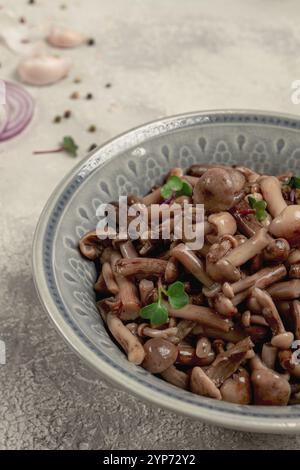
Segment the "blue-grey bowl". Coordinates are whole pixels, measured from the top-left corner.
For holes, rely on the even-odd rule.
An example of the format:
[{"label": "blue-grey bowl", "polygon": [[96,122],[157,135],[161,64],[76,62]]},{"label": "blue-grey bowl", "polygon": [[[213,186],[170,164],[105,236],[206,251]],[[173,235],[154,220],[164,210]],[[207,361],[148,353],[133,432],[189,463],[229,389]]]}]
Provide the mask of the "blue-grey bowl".
[{"label": "blue-grey bowl", "polygon": [[93,263],[85,260],[80,256],[77,246],[79,238],[87,231],[94,228],[97,220],[95,214],[96,209],[100,203],[118,199],[119,194],[135,193],[142,196],[155,184],[161,182],[163,176],[173,166],[188,168],[192,163],[203,162],[246,165],[260,172],[276,174],[290,170],[300,174],[300,119],[294,116],[252,111],[227,110],[190,113],[167,118],[138,127],[114,139],[97,149],[83,160],[63,179],[50,198],[40,218],[35,235],[33,249],[33,267],[36,286],[42,303],[60,332],[74,350],[103,376],[132,393],[159,406],[211,423],[235,429],[261,432],[284,433],[300,432],[300,406],[276,407],[240,406],[199,396],[172,386],[141,368],[128,362],[126,357],[111,340],[96,309],[93,287],[96,274]]}]

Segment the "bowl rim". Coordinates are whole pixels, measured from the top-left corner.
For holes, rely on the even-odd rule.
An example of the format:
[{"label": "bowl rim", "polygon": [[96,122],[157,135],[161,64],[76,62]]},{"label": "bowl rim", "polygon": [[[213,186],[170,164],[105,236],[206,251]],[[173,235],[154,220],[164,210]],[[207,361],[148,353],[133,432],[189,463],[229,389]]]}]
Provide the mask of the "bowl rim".
[{"label": "bowl rim", "polygon": [[[213,424],[233,429],[244,431],[279,433],[295,433],[300,432],[300,415],[279,417],[277,421],[271,413],[282,411],[282,407],[242,406],[226,403],[223,411],[214,408],[215,400],[205,398],[205,402],[212,402],[211,407],[201,407],[201,403],[197,405],[169,396],[166,400],[166,395],[157,389],[153,390],[130,376],[117,369],[101,358],[84,342],[67,322],[59,311],[49,291],[44,271],[43,258],[43,246],[48,219],[63,189],[74,177],[79,174],[79,170],[87,175],[100,167],[106,161],[114,155],[109,155],[101,160],[101,154],[105,155],[105,149],[116,143],[126,138],[133,148],[143,141],[179,128],[181,124],[169,129],[167,125],[178,122],[185,122],[194,118],[199,118],[199,124],[219,124],[216,120],[219,116],[231,117],[235,115],[240,115],[244,117],[255,116],[259,119],[267,118],[272,120],[264,124],[272,124],[273,120],[281,120],[281,124],[300,131],[300,118],[292,114],[247,109],[221,109],[184,113],[170,116],[152,121],[124,132],[104,143],[78,162],[66,175],[55,188],[51,194],[39,218],[34,235],[32,250],[32,267],[34,283],[41,303],[61,335],[71,347],[85,362],[109,381],[129,391],[139,398],[178,413]],[[255,409],[270,415],[258,416],[260,414],[246,415],[241,412],[246,408]],[[139,132],[141,136],[141,142],[135,142],[134,135]],[[161,126],[166,128],[162,133],[156,130]],[[100,155],[99,160],[93,165],[97,154]],[[256,124],[262,124],[265,122],[257,120]],[[236,124],[229,119],[228,124]],[[291,121],[294,125],[288,126]]]}]

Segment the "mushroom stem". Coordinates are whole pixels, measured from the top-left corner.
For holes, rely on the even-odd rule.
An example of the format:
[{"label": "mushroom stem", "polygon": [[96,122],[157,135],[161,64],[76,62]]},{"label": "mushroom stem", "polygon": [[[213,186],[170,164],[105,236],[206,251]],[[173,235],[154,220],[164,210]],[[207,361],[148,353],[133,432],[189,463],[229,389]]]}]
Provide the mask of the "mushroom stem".
[{"label": "mushroom stem", "polygon": [[258,288],[253,288],[252,295],[256,298],[262,309],[262,313],[264,317],[268,323],[271,329],[273,335],[272,342],[271,340],[272,345],[281,349],[285,349],[289,348],[293,341],[294,337],[292,333],[286,332],[283,324],[277,309],[271,297],[267,292],[262,290]]},{"label": "mushroom stem", "polygon": [[214,383],[206,374],[200,367],[194,367],[191,375],[190,382],[191,390],[192,392],[201,396],[205,396],[221,400],[222,398],[221,394],[219,390]]},{"label": "mushroom stem", "polygon": [[209,287],[214,283],[205,272],[205,268],[201,260],[194,254],[192,250],[188,248],[185,244],[181,243],[171,250],[171,255],[184,265],[184,267],[194,275],[204,286]]},{"label": "mushroom stem", "polygon": [[163,199],[160,193],[161,188],[159,187],[143,197],[143,204],[145,204],[147,206],[154,204],[157,204],[163,201]]},{"label": "mushroom stem", "polygon": [[209,288],[205,287],[202,288],[202,294],[206,296],[208,299],[213,298],[219,293],[220,293],[222,287],[221,284],[216,282],[217,283],[212,284]]},{"label": "mushroom stem", "polygon": [[268,237],[266,229],[262,228],[256,234],[241,245],[238,246],[228,253],[225,257],[226,260],[236,267],[240,266],[252,258],[259,253],[266,247],[269,242],[269,237]]},{"label": "mushroom stem", "polygon": [[270,328],[262,325],[255,325],[251,324],[250,327],[244,328],[245,334],[249,335],[254,344],[260,344],[268,339],[270,335]]},{"label": "mushroom stem", "polygon": [[232,298],[238,293],[253,286],[254,284],[258,287],[263,288],[279,280],[284,277],[287,273],[286,267],[283,264],[265,268],[250,276],[248,276],[230,285],[228,282],[224,283],[223,288],[223,292],[227,297]]},{"label": "mushroom stem", "polygon": [[161,259],[153,258],[131,258],[129,259],[119,259],[116,263],[114,267],[115,272],[123,276],[130,276],[138,274],[141,274],[145,276],[156,276],[160,277],[164,275],[167,265],[167,261]]},{"label": "mushroom stem", "polygon": [[177,334],[176,336],[178,340],[178,342],[182,341],[185,337],[189,335],[194,327],[195,327],[197,323],[189,320],[181,320],[177,325]]},{"label": "mushroom stem", "polygon": [[281,334],[285,332],[284,326],[281,319],[276,307],[271,297],[267,292],[260,289],[256,287],[253,289],[252,294],[258,302],[262,310],[262,314],[268,323],[272,331],[273,335]]},{"label": "mushroom stem", "polygon": [[269,325],[265,319],[262,315],[251,315],[250,318],[250,325],[257,325],[266,326],[268,327]]},{"label": "mushroom stem", "polygon": [[149,297],[153,292],[155,288],[154,289],[154,284],[151,280],[143,279],[142,279],[139,284],[139,291],[142,305],[147,305],[149,302]]},{"label": "mushroom stem", "polygon": [[137,365],[142,363],[145,356],[145,352],[143,347],[136,337],[131,333],[117,316],[110,313],[108,313],[106,317],[107,325],[112,335],[125,351],[127,354],[129,361]]},{"label": "mushroom stem", "polygon": [[236,306],[238,305],[245,300],[249,296],[250,290],[250,289],[246,290],[245,290],[241,292],[240,292],[234,296],[231,300],[233,305]]},{"label": "mushroom stem", "polygon": [[137,289],[134,283],[122,275],[116,272],[115,266],[121,259],[121,255],[114,251],[111,255],[111,264],[114,271],[114,277],[119,289],[119,294],[124,310],[125,316],[124,314],[123,319],[131,320],[135,320],[139,315],[140,305],[140,301],[138,297]]},{"label": "mushroom stem", "polygon": [[138,254],[131,240],[128,240],[123,243],[120,243],[119,249],[123,257],[128,259],[131,258],[137,258],[138,256]]},{"label": "mushroom stem", "polygon": [[137,334],[142,337],[161,338],[165,339],[169,339],[169,337],[176,336],[178,331],[177,327],[173,327],[164,329],[160,329],[152,328],[146,323],[143,323],[138,326],[137,330]]},{"label": "mushroom stem", "polygon": [[170,367],[165,370],[161,372],[161,376],[168,382],[182,389],[188,389],[189,377],[185,372],[179,370],[173,365],[170,366]]},{"label": "mushroom stem", "polygon": [[292,318],[293,326],[295,328],[293,328],[295,339],[300,340],[300,301],[298,300],[294,300],[292,303],[291,307],[290,312]]},{"label": "mushroom stem", "polygon": [[268,210],[274,218],[278,216],[287,206],[286,202],[283,197],[281,189],[281,183],[276,177],[272,176],[263,177],[260,181],[260,185],[264,200],[268,203],[267,204]]},{"label": "mushroom stem", "polygon": [[272,286],[267,289],[267,290],[271,297],[275,300],[288,300],[295,299],[299,298],[300,294],[300,279],[294,279],[292,280],[286,281],[273,284]]},{"label": "mushroom stem", "polygon": [[171,256],[168,261],[166,267],[164,276],[165,280],[168,284],[171,283],[172,283],[178,278],[179,274],[178,263],[175,257]]},{"label": "mushroom stem", "polygon": [[210,277],[215,281],[221,283],[225,281],[229,281],[234,282],[239,280],[241,276],[239,269],[235,267],[225,258],[232,248],[232,244],[230,240],[224,238],[220,243],[216,243],[212,245],[206,257],[206,270]]},{"label": "mushroom stem", "polygon": [[212,365],[208,368],[206,372],[208,376],[214,382],[217,387],[220,387],[224,381],[232,375],[237,370],[244,359],[248,351],[252,349],[253,345],[249,337],[244,339],[227,351],[218,354]]},{"label": "mushroom stem", "polygon": [[116,295],[119,293],[119,288],[115,280],[113,272],[111,266],[109,262],[104,262],[102,266],[102,275],[108,290],[113,294]]},{"label": "mushroom stem", "polygon": [[259,354],[254,354],[256,355],[252,358],[251,358],[249,362],[251,370],[258,370],[267,369],[267,366],[263,363],[261,359],[258,355]]},{"label": "mushroom stem", "polygon": [[219,338],[225,341],[229,341],[233,343],[237,343],[246,337],[246,333],[242,329],[237,326],[233,327],[227,332],[221,331],[215,328],[207,327],[198,324],[192,329],[191,333],[195,335],[203,335],[207,337],[212,339]]},{"label": "mushroom stem", "polygon": [[214,311],[208,307],[200,306],[189,304],[179,309],[173,309],[169,304],[165,304],[171,317],[182,318],[182,319],[194,321],[204,326],[214,328],[219,331],[228,332],[232,326],[230,322],[220,318],[220,316]]},{"label": "mushroom stem", "polygon": [[255,314],[260,315],[261,313],[261,308],[255,297],[252,296],[250,292],[250,295],[247,301],[247,308],[250,310],[251,314]]},{"label": "mushroom stem", "polygon": [[275,365],[277,357],[277,348],[273,346],[273,345],[269,343],[265,343],[263,346],[262,351],[262,359],[264,364],[270,369],[275,369]]},{"label": "mushroom stem", "polygon": [[247,328],[248,327],[251,325],[251,312],[248,310],[247,310],[242,314],[241,319],[241,325]]}]

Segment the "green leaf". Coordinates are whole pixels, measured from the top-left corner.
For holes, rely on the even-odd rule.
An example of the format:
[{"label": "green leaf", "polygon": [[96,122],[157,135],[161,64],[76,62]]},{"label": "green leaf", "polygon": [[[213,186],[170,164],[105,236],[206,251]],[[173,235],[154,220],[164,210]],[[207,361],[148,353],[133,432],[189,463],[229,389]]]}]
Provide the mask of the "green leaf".
[{"label": "green leaf", "polygon": [[181,191],[182,191],[184,195],[188,196],[192,196],[193,192],[193,188],[192,187],[187,181],[183,181],[183,186]]},{"label": "green leaf", "polygon": [[152,316],[151,320],[151,324],[154,325],[161,325],[165,324],[168,320],[168,312],[166,308],[162,305],[157,305],[157,307],[155,311]]},{"label": "green leaf", "polygon": [[300,189],[300,177],[292,176],[288,182],[287,185],[291,187],[292,188],[296,189]]},{"label": "green leaf", "polygon": [[182,189],[180,191],[176,192],[176,198],[184,195],[187,196],[191,196],[193,192],[192,186],[187,182],[186,181],[182,181]]},{"label": "green leaf", "polygon": [[166,200],[170,198],[176,192],[181,190],[183,186],[183,182],[179,177],[175,176],[171,176],[167,181],[162,187],[160,191],[161,196]]},{"label": "green leaf", "polygon": [[140,315],[142,318],[150,320],[152,325],[161,325],[165,324],[168,320],[168,311],[166,307],[161,303],[162,298],[162,294],[166,295],[170,304],[173,309],[178,309],[183,307],[189,303],[189,298],[184,289],[184,285],[181,281],[177,281],[170,285],[166,292],[162,286],[158,290],[158,301],[144,307],[140,311]]},{"label": "green leaf", "polygon": [[62,145],[63,149],[71,155],[75,157],[77,156],[77,152],[78,146],[75,142],[73,138],[70,136],[66,136],[63,138],[63,142]]},{"label": "green leaf", "polygon": [[181,296],[169,298],[169,302],[172,308],[177,309],[179,309],[183,307],[189,303],[189,298],[187,294],[185,293]]},{"label": "green leaf", "polygon": [[140,311],[140,316],[145,319],[151,319],[151,318],[153,314],[156,309],[157,305],[157,303],[153,303],[143,307]]},{"label": "green leaf", "polygon": [[251,209],[255,209],[256,201],[257,203],[256,199],[250,196],[249,195],[248,200],[249,204],[251,208]]},{"label": "green leaf", "polygon": [[170,176],[172,177],[168,178],[167,183],[166,183],[168,187],[172,189],[172,191],[179,191],[181,190],[183,186],[183,182],[180,177],[174,176]]},{"label": "green leaf", "polygon": [[266,210],[267,205],[266,201],[262,200],[261,201],[257,201],[255,208],[256,212],[256,216],[259,221],[264,221],[267,216]]},{"label": "green leaf", "polygon": [[266,219],[267,215],[266,209],[267,205],[266,201],[262,200],[257,200],[254,198],[250,196],[249,195],[248,200],[250,207],[256,211],[255,213],[256,217],[259,221],[262,221]]},{"label": "green leaf", "polygon": [[176,281],[169,286],[167,292],[166,292],[168,296],[176,296],[180,295],[184,292],[184,284],[180,281]]},{"label": "green leaf", "polygon": [[152,324],[157,325],[161,325],[166,323],[168,319],[168,313],[167,308],[160,304],[161,303],[156,302],[151,304],[144,307],[140,310],[140,316],[145,319],[149,319],[151,323]]},{"label": "green leaf", "polygon": [[167,184],[163,186],[162,186],[160,190],[160,193],[163,198],[163,199],[167,200],[168,199],[172,196],[173,192],[173,190],[167,186]]},{"label": "green leaf", "polygon": [[184,289],[184,285],[181,281],[177,281],[172,284],[169,287],[166,293],[170,304],[174,309],[178,309],[183,307],[189,303],[189,298]]}]

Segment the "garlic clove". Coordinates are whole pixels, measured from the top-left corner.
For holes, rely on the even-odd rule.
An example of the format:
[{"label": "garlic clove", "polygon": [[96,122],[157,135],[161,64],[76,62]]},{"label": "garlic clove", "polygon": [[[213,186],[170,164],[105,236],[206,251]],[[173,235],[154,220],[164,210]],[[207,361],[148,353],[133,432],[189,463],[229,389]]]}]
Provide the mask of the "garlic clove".
[{"label": "garlic clove", "polygon": [[21,61],[18,67],[18,73],[21,80],[26,83],[38,86],[48,85],[60,80],[66,76],[67,76],[71,66],[71,60],[68,58],[49,55],[50,56],[44,55],[40,56],[28,57]]},{"label": "garlic clove", "polygon": [[86,41],[86,37],[82,34],[76,31],[70,29],[58,27],[52,27],[47,37],[47,40],[49,44],[55,47],[64,48],[69,48],[76,47],[82,44]]}]

